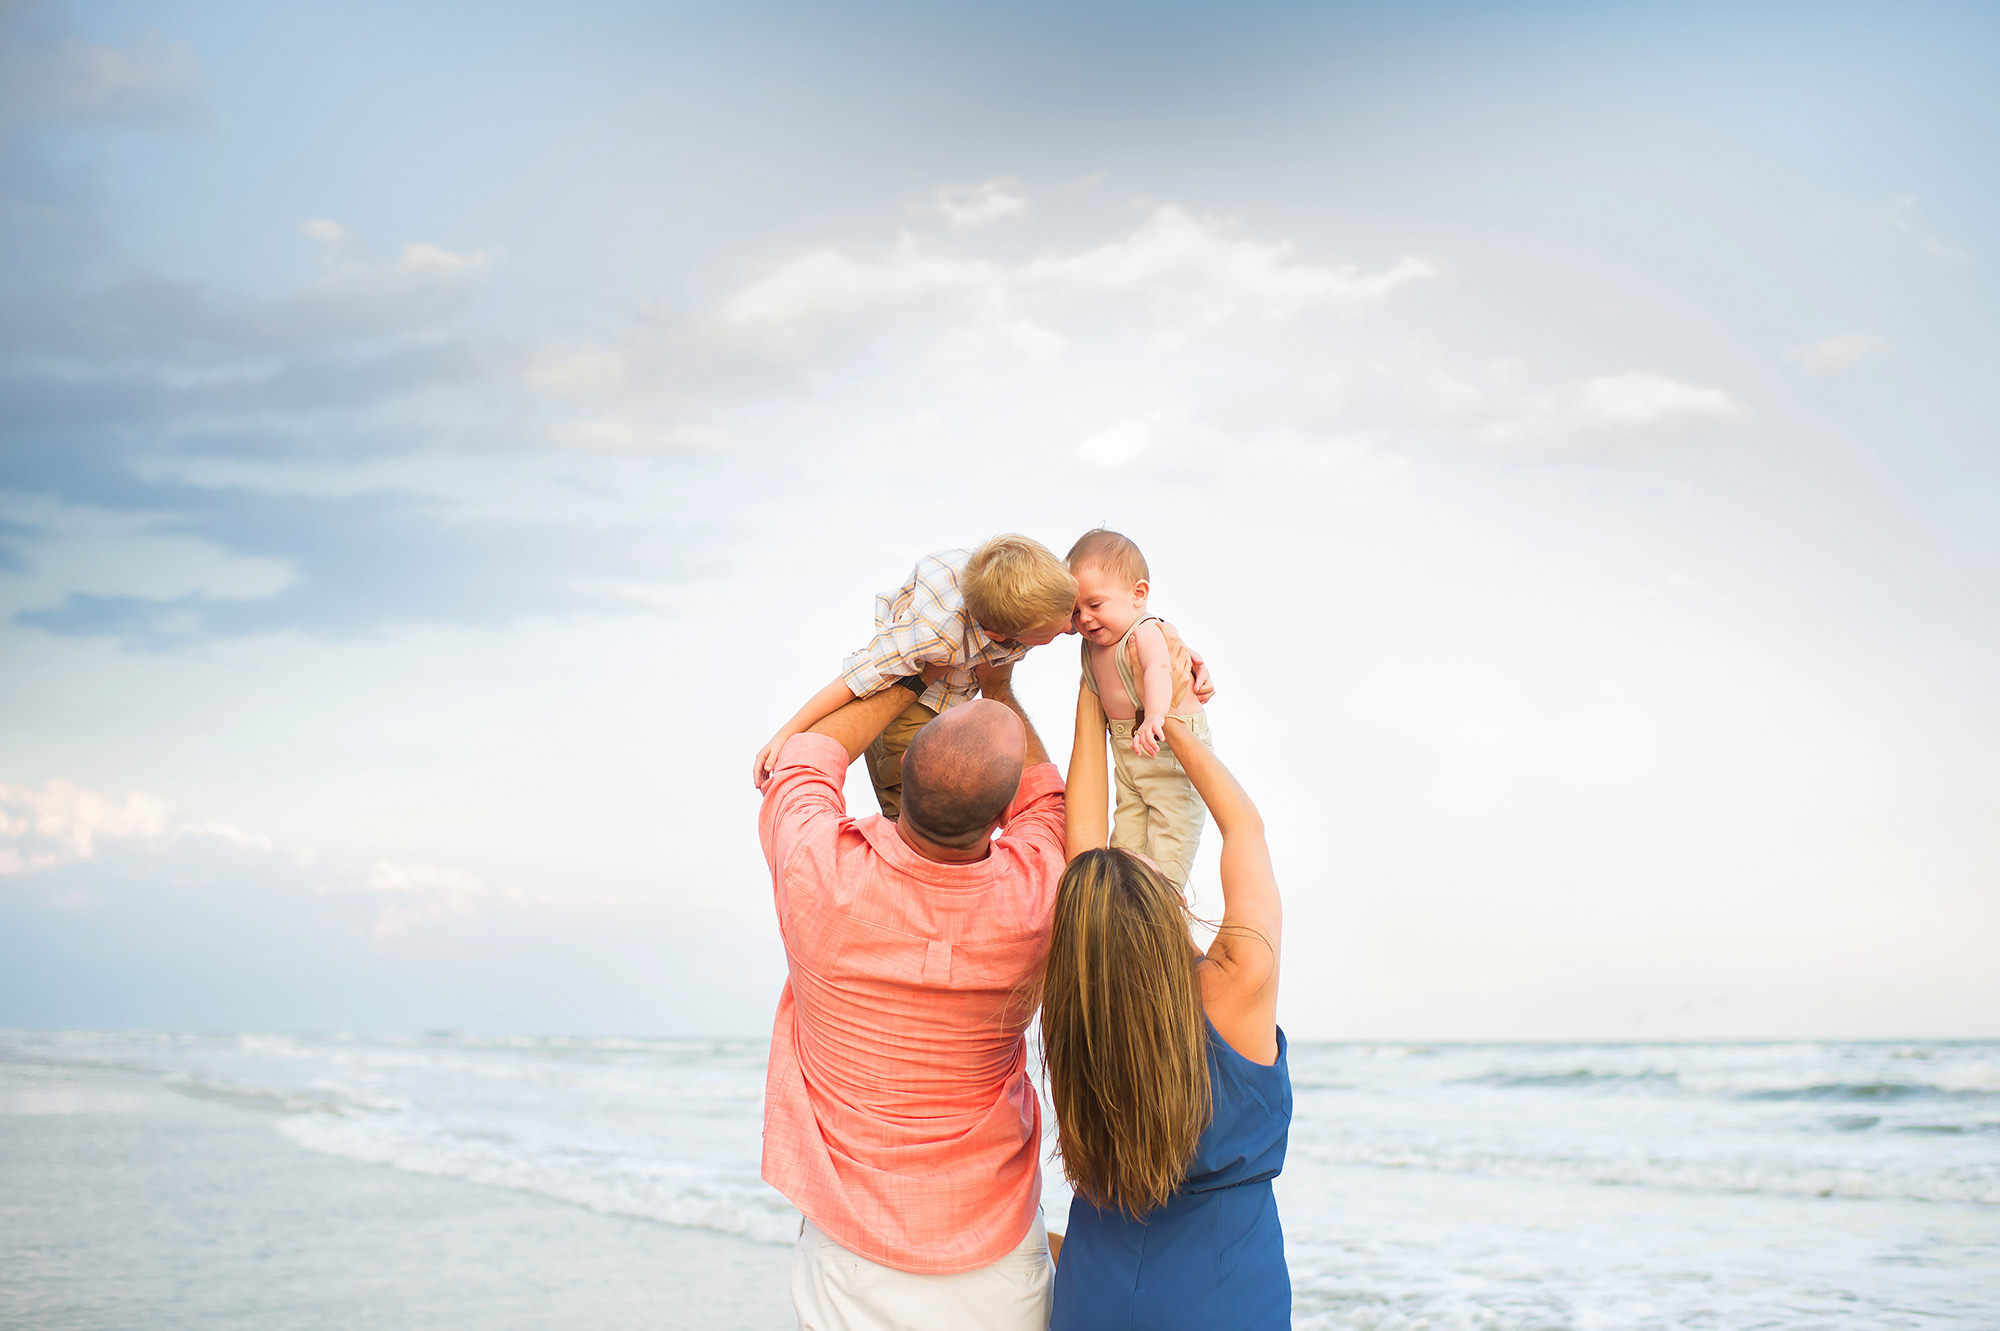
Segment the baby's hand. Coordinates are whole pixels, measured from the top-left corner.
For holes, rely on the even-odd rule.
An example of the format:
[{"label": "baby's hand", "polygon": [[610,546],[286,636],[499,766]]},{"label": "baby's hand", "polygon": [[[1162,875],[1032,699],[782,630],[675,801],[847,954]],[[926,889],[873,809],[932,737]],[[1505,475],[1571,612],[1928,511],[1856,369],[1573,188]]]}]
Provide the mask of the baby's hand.
[{"label": "baby's hand", "polygon": [[1148,717],[1135,728],[1133,734],[1134,749],[1146,756],[1154,756],[1158,754],[1164,739],[1164,725],[1166,717],[1162,715]]}]

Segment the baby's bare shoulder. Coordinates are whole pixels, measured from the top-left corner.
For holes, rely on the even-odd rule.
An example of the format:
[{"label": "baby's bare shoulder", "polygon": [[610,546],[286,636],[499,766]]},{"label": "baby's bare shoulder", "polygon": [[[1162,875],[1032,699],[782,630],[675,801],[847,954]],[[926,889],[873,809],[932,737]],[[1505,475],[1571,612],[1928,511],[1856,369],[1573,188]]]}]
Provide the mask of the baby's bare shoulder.
[{"label": "baby's bare shoulder", "polygon": [[1149,660],[1154,658],[1165,659],[1168,654],[1168,640],[1165,632],[1174,628],[1165,619],[1152,618],[1138,626],[1133,636],[1142,656]]}]

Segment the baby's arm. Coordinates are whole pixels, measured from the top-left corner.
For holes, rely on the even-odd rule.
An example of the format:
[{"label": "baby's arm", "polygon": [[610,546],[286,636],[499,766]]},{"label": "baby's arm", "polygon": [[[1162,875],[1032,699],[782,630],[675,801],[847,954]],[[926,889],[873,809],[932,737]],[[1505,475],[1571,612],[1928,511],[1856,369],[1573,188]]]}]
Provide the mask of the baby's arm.
[{"label": "baby's arm", "polygon": [[1147,756],[1157,755],[1164,738],[1164,726],[1171,707],[1173,692],[1172,657],[1158,621],[1151,621],[1142,625],[1134,636],[1139,656],[1141,696],[1140,703],[1145,719],[1133,732],[1134,748]]}]

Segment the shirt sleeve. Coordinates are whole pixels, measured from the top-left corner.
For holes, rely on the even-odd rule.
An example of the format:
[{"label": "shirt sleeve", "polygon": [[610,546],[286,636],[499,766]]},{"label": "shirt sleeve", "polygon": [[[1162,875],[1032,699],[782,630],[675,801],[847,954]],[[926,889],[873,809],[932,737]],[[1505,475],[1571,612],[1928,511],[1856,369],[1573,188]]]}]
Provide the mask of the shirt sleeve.
[{"label": "shirt sleeve", "polygon": [[846,819],[843,788],[850,761],[845,747],[827,736],[807,733],[792,736],[781,750],[766,789],[759,817],[759,838],[773,876],[774,891],[781,927],[789,908],[789,867],[802,847],[835,837]]},{"label": "shirt sleeve", "polygon": [[929,663],[951,664],[952,647],[932,624],[920,616],[912,616],[882,627],[866,647],[843,661],[841,677],[857,698],[866,698],[893,684],[897,679],[918,674]]},{"label": "shirt sleeve", "polygon": [[1039,864],[1050,899],[1065,862],[1066,841],[1064,777],[1054,763],[1043,763],[1025,771],[1014,802],[1008,808],[1002,826],[1002,838],[1013,852]]}]

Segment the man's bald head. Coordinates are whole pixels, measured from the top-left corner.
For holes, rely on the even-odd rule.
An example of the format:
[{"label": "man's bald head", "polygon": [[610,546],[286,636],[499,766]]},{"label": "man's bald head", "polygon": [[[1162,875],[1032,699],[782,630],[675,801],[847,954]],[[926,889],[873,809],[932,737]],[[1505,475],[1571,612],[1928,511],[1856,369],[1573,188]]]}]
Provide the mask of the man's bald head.
[{"label": "man's bald head", "polygon": [[1018,791],[1026,754],[1026,730],[1014,712],[998,702],[981,699],[952,708],[921,728],[909,746],[902,763],[902,820],[910,829],[943,846],[967,847],[990,835]]}]

